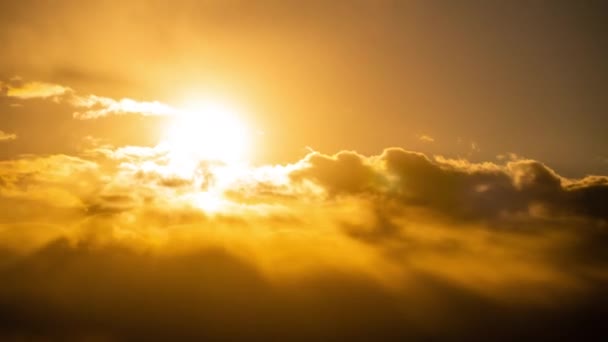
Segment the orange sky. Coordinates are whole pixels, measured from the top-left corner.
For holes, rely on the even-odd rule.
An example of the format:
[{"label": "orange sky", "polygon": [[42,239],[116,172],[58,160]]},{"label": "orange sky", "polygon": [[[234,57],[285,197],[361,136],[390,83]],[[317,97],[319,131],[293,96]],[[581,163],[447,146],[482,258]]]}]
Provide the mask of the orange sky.
[{"label": "orange sky", "polygon": [[22,1],[0,1],[0,340],[338,340],[581,340],[599,332],[608,307],[608,257],[604,248],[608,239],[608,128],[606,5],[599,1],[568,2],[466,1]]},{"label": "orange sky", "polygon": [[[175,104],[185,97],[220,96],[243,105],[258,129],[265,132],[257,154],[260,162],[294,161],[307,145],[329,154],[349,148],[365,153],[379,153],[385,146],[401,146],[429,153],[487,161],[508,152],[544,161],[571,176],[608,172],[604,128],[608,106],[602,91],[607,85],[605,26],[601,4],[501,4],[382,1],[357,1],[352,3],[248,1],[181,1],[176,4],[160,1],[105,2],[101,3],[3,2],[2,7],[0,74],[6,80],[15,76],[70,86],[79,91],[109,97],[160,101]],[[47,132],[44,136],[34,129],[37,109],[7,107],[11,101],[2,100],[3,114],[0,123],[4,129],[35,135],[39,145],[17,141],[3,150],[3,156],[51,150],[55,153],[75,145],[73,140],[89,134],[109,139],[126,139],[121,133],[114,134],[87,124],[66,123],[73,139]],[[61,108],[44,108],[49,120],[64,121]],[[154,140],[137,134],[130,142],[147,143]],[[419,141],[420,134],[435,138],[432,144]]]}]

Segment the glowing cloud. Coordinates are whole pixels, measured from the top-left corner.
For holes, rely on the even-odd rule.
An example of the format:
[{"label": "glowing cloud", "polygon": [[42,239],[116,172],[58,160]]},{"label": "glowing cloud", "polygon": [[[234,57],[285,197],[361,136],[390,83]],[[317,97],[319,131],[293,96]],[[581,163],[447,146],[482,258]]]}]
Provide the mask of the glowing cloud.
[{"label": "glowing cloud", "polygon": [[85,111],[72,113],[76,119],[93,119],[110,115],[136,114],[147,115],[172,115],[178,111],[166,104],[156,101],[148,102],[135,100],[127,98],[116,100],[111,98],[92,95],[86,96],[76,96],[70,99],[71,104],[80,108],[86,108]]},{"label": "glowing cloud", "polygon": [[4,87],[6,88],[6,96],[19,99],[49,98],[54,97],[61,96],[72,91],[71,88],[56,84],[35,81],[33,82],[22,82],[18,79],[17,79],[9,83],[5,83]]}]

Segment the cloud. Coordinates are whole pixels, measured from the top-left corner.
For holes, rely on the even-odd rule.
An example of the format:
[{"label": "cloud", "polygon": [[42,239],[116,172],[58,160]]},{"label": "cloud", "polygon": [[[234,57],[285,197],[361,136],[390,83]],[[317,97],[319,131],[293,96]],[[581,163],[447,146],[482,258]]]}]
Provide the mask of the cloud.
[{"label": "cloud", "polygon": [[[605,204],[608,199],[608,178],[601,175],[569,180],[535,160],[509,160],[502,164],[447,159],[392,147],[373,157],[346,150],[329,156],[314,151],[293,164],[232,169],[229,165],[201,161],[189,173],[176,167],[162,148],[100,146],[80,155],[31,156],[0,162],[0,318],[0,338],[99,339],[103,340],[178,339],[268,340],[273,339],[307,340],[384,339],[483,340],[501,338],[549,339],[584,332],[602,332],[591,321],[606,316],[608,263]],[[572,320],[582,314],[590,320]],[[559,323],[560,330],[546,328]]]},{"label": "cloud", "polygon": [[0,142],[10,141],[13,140],[17,139],[17,135],[13,133],[7,133],[1,130],[0,131]]},{"label": "cloud", "polygon": [[352,193],[362,192],[376,188],[375,181],[381,181],[374,173],[373,169],[362,156],[354,152],[341,152],[333,156],[327,156],[316,152],[312,152],[302,161],[306,166],[292,172],[291,175],[294,180],[308,179],[319,184],[324,189],[331,194]]},{"label": "cloud", "polygon": [[7,82],[0,82],[0,93],[10,98],[14,98],[22,100],[33,99],[51,99],[55,102],[67,103],[78,109],[73,114],[74,118],[81,119],[94,119],[111,115],[117,115],[132,114],[162,116],[173,115],[178,111],[167,104],[156,101],[140,101],[128,98],[116,99],[91,94],[85,95],[80,94],[71,88],[63,85],[56,84],[37,81],[25,82],[19,78],[14,78]]},{"label": "cloud", "polygon": [[607,176],[596,176],[577,180],[565,179],[543,164],[532,160],[513,160],[504,165],[489,163],[472,163],[462,160],[451,160],[440,157],[433,160],[420,153],[391,148],[384,151],[381,155],[367,158],[352,152],[342,152],[334,156],[325,156],[315,153],[309,155],[303,162],[304,167],[291,173],[295,180],[307,179],[321,186],[330,194],[369,194],[399,201],[402,205],[421,207],[435,211],[440,215],[450,215],[463,219],[498,218],[507,215],[528,215],[531,208],[543,208],[552,215],[574,215],[608,220],[607,215],[601,211],[593,209],[608,201]]},{"label": "cloud", "polygon": [[418,135],[418,139],[421,141],[431,143],[435,141],[435,139],[434,138],[430,136],[425,134],[420,134],[422,135]]},{"label": "cloud", "polygon": [[70,100],[71,104],[79,108],[85,108],[85,111],[74,112],[74,117],[78,119],[93,119],[110,115],[134,114],[151,115],[171,115],[176,113],[176,110],[170,106],[157,101],[147,102],[142,102],[127,98],[116,100],[110,98],[93,95],[87,96],[79,96],[75,97]]},{"label": "cloud", "polygon": [[0,82],[0,88],[5,96],[12,98],[23,99],[23,100],[39,98],[43,99],[57,97],[72,92],[71,88],[56,84],[36,81],[28,82],[23,82],[20,78],[16,78],[6,83]]}]

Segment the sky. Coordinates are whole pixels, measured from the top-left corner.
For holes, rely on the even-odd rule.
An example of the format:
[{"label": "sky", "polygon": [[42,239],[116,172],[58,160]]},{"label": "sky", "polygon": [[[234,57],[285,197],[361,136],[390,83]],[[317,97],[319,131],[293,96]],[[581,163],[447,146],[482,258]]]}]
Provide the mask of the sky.
[{"label": "sky", "polygon": [[608,302],[608,134],[608,63],[608,6],[602,1],[236,1],[75,1],[0,1],[0,339],[7,340],[347,340],[578,340],[599,333]]}]

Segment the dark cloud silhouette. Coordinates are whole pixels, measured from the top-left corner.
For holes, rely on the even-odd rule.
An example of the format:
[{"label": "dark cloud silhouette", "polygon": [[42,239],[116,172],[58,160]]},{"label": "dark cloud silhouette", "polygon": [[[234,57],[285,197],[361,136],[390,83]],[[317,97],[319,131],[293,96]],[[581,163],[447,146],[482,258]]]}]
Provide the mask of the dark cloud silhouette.
[{"label": "dark cloud silhouette", "polygon": [[417,273],[406,289],[389,291],[364,277],[349,273],[322,272],[300,282],[280,284],[269,282],[248,263],[220,249],[210,249],[181,255],[163,256],[138,253],[118,245],[99,248],[84,242],[74,245],[64,240],[58,240],[30,255],[21,258],[4,251],[0,271],[3,281],[0,286],[0,337],[6,340],[33,340],[42,339],[93,340],[251,340],[286,339],[298,341],[320,340],[364,340],[377,339],[395,341],[406,339],[427,340],[507,340],[520,339],[551,340],[575,340],[585,336],[600,338],[601,316],[607,313],[606,304],[604,289],[595,289],[592,296],[575,303],[565,299],[548,307],[521,306],[508,303],[498,303],[424,273]]},{"label": "dark cloud silhouette", "polygon": [[291,173],[294,180],[308,179],[322,186],[331,194],[356,194],[371,193],[397,199],[407,205],[425,207],[461,218],[498,218],[502,215],[514,214],[536,209],[559,215],[578,215],[591,218],[608,219],[608,202],[608,176],[593,176],[578,180],[564,179],[542,163],[530,160],[514,160],[503,166],[489,163],[483,164],[472,164],[438,158],[434,162],[421,153],[411,152],[396,148],[384,150],[380,156],[367,158],[352,152],[342,152],[332,157],[315,154],[309,155],[305,161],[306,166]]},{"label": "dark cloud silhouette", "polygon": [[362,192],[376,188],[376,183],[375,174],[369,165],[365,165],[365,159],[361,156],[353,152],[341,152],[332,157],[327,156],[317,153],[311,153],[304,161],[310,165],[308,167],[295,171],[290,175],[296,180],[304,178],[308,178],[318,183],[331,194],[352,193]]}]

